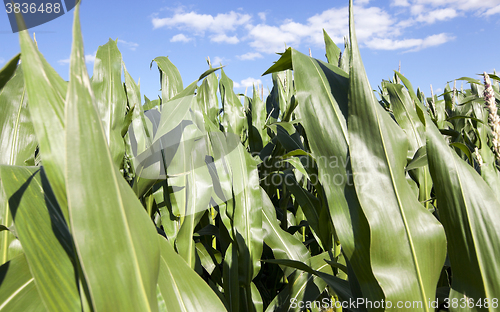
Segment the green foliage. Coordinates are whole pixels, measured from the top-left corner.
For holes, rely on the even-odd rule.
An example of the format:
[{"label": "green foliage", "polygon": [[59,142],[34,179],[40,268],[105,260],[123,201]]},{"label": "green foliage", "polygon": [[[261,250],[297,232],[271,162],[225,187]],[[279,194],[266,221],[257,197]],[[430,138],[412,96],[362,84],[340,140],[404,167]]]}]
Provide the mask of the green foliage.
[{"label": "green foliage", "polygon": [[178,69],[166,56],[153,59],[159,70],[162,98],[141,101],[140,87],[128,73],[113,39],[98,49],[93,78],[86,72],[78,6],[75,11],[69,83],[63,80],[45,60],[25,30],[20,33],[22,67],[15,56],[0,72],[0,275],[0,311],[325,311],[327,302],[334,311],[368,311],[404,310],[398,304],[412,302],[411,311],[436,311],[450,303],[452,311],[497,311],[500,285],[498,260],[500,241],[500,184],[497,128],[491,107],[500,101],[498,83],[483,85],[479,80],[463,77],[471,89],[457,90],[446,87],[443,95],[426,98],[420,90],[415,91],[407,78],[396,72],[394,81],[382,81],[378,100],[369,85],[356,40],[351,0],[349,35],[343,53],[324,31],[327,63],[289,48],[264,74],[272,74],[273,87],[265,100],[254,87],[253,97],[238,95],[221,67],[210,67],[185,89]]}]

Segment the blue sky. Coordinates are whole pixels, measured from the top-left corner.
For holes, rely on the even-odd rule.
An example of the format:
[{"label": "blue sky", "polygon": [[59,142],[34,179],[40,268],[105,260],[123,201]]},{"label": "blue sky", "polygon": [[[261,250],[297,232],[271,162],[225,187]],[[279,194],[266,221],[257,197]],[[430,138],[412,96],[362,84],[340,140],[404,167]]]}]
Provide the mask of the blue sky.
[{"label": "blue sky", "polygon": [[[235,90],[242,93],[254,83],[263,85],[265,90],[272,87],[270,76],[261,76],[279,57],[275,52],[283,52],[285,44],[307,54],[310,47],[313,57],[325,60],[322,28],[326,29],[334,41],[343,49],[343,38],[348,32],[348,0],[322,1],[312,0],[297,2],[256,0],[251,2],[229,1],[108,1],[82,0],[81,21],[88,67],[91,75],[95,51],[110,39],[116,39],[128,71],[136,81],[140,78],[141,92],[151,99],[155,98],[160,87],[158,70],[149,68],[151,60],[158,56],[167,56],[179,69],[186,87],[208,68],[205,58],[210,57],[212,64],[226,64],[225,72],[235,83]],[[403,0],[377,1],[355,0],[355,22],[361,53],[372,88],[377,88],[382,79],[390,79],[401,61],[401,72],[409,78],[415,88],[420,87],[428,97],[431,83],[435,92],[442,91],[447,82],[463,76],[478,78],[477,74],[500,69],[500,0]],[[68,78],[73,15],[73,11],[59,18],[31,29],[31,33],[35,32],[40,51],[64,79]],[[20,51],[17,34],[12,34],[6,13],[0,13],[0,66]]]}]

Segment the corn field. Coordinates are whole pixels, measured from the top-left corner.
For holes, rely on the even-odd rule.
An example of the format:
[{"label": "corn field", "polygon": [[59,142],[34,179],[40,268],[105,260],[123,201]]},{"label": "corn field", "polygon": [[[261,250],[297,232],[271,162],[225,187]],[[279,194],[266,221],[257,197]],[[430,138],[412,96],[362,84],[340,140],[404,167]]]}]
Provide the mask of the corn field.
[{"label": "corn field", "polygon": [[139,84],[128,74],[115,40],[111,40],[98,49],[92,77],[86,71],[78,5],[75,9],[69,82],[62,79],[40,53],[26,30],[19,33],[21,52],[0,70],[0,311],[123,311],[230,311],[500,311],[500,226],[500,161],[499,76],[485,73],[479,80],[462,76],[469,89],[445,86],[444,94],[427,97],[419,90],[415,91],[407,78],[395,71],[393,81],[382,81],[378,90],[371,89],[357,45],[351,1],[349,8],[349,33],[342,51],[324,31],[327,63],[288,48],[263,75],[272,75],[273,86],[265,100],[254,86],[253,97],[234,93],[232,81],[221,67],[211,66],[186,88],[177,69],[166,56],[153,59],[160,73],[161,99],[141,98]]}]

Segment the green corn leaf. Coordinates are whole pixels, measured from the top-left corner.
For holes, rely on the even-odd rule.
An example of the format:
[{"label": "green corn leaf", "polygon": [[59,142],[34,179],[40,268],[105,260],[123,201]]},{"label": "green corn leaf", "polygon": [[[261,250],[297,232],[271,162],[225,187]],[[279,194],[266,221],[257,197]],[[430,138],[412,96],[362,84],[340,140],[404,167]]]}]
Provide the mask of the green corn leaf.
[{"label": "green corn leaf", "polygon": [[16,228],[16,232],[21,243],[40,297],[48,311],[74,311],[81,310],[80,296],[77,286],[76,272],[74,265],[75,253],[70,232],[50,186],[43,167],[31,167],[0,165],[0,174],[11,214]]},{"label": "green corn leaf", "polygon": [[231,243],[226,250],[223,266],[223,279],[224,295],[227,303],[228,311],[233,312],[238,312],[240,309],[240,295],[239,276],[238,272],[239,270],[239,266],[237,254],[237,248],[234,243]]},{"label": "green corn leaf", "polygon": [[329,64],[331,64],[338,67],[340,59],[341,55],[341,51],[338,47],[333,41],[324,29],[323,28],[324,43],[325,41],[326,56]]},{"label": "green corn leaf", "polygon": [[94,311],[158,311],[156,291],[160,254],[158,238],[155,228],[136,196],[115,165],[106,140],[106,133],[100,119],[97,105],[94,100],[90,82],[86,68],[79,19],[79,5],[75,9],[72,51],[70,61],[70,84],[67,97],[66,118],[66,130],[67,162],[75,164],[66,168],[66,176],[70,217],[75,245],[86,280]]},{"label": "green corn leaf", "polygon": [[276,211],[267,193],[261,188],[262,205],[263,219],[264,241],[273,251],[274,257],[277,259],[290,259],[305,262],[310,258],[310,253],[300,240],[295,237],[281,228],[276,217]]},{"label": "green corn leaf", "polygon": [[163,104],[170,100],[184,89],[181,76],[178,70],[172,62],[166,57],[157,57],[150,63],[156,62],[158,69],[160,73],[160,78],[162,94],[162,104]]},{"label": "green corn leaf", "polygon": [[[333,290],[339,297],[342,301],[348,301],[353,299],[348,282],[332,275],[327,273],[322,272],[314,269],[309,265],[299,261],[286,259],[279,259],[275,260],[265,260],[269,263],[274,263],[282,265],[287,266],[300,270],[319,277],[325,281]],[[327,257],[327,254],[320,255],[325,258]],[[325,268],[325,266],[321,265],[320,268]]]},{"label": "green corn leaf", "polygon": [[29,104],[30,116],[37,116],[37,118],[32,118],[32,121],[46,173],[56,197],[65,219],[69,224],[69,219],[67,207],[66,190],[64,175],[65,159],[65,123],[64,112],[67,84],[47,62],[32,41],[27,30],[19,32],[22,57],[22,64],[24,81]]},{"label": "green corn leaf", "polygon": [[111,39],[104,45],[99,47],[96,54],[96,60],[94,63],[93,76],[91,82],[95,100],[100,116],[113,159],[115,166],[119,168],[123,167],[123,160],[125,148],[122,133],[124,126],[124,119],[126,112],[127,98],[121,81],[122,73],[122,57],[117,47],[117,43]]},{"label": "green corn leaf", "polygon": [[218,81],[217,77],[215,73],[210,73],[203,81],[201,85],[198,89],[198,100],[206,115],[208,119],[212,121],[213,123],[217,123],[217,118],[219,114],[219,106],[217,96],[218,85]]},{"label": "green corn leaf", "polygon": [[[370,254],[373,273],[382,289],[386,301],[396,302],[402,300],[426,302],[435,298],[436,286],[445,258],[446,242],[442,226],[415,198],[405,178],[404,168],[406,164],[408,140],[405,134],[380,105],[376,99],[369,84],[361,59],[357,45],[352,8],[352,1],[350,1],[350,30],[351,50],[349,92],[349,143],[354,181],[360,204],[370,226]],[[430,311],[428,305],[423,304],[417,311]]]},{"label": "green corn leaf", "polygon": [[[296,312],[303,311],[304,305],[315,300],[320,301],[322,306],[326,308],[331,305],[330,300],[319,300],[318,297],[326,287],[327,283],[321,278],[308,272],[301,270],[294,270],[292,275],[288,275],[288,283],[282,291],[275,297],[266,310],[266,312],[277,311],[292,311]],[[326,252],[313,257],[309,257],[305,263],[308,263],[311,269],[328,275],[332,275],[332,270],[329,264],[323,260],[328,258],[328,254]],[[313,306],[310,311],[323,311],[317,306]],[[284,266],[290,270],[294,268]]]},{"label": "green corn leaf", "polygon": [[[445,229],[448,240],[448,247],[449,257],[453,274],[450,296],[450,300],[455,298],[459,300],[464,297],[473,299],[475,303],[479,300],[499,298],[500,294],[500,284],[498,278],[500,274],[500,265],[496,258],[499,253],[500,230],[497,225],[500,219],[500,203],[494,192],[469,164],[461,159],[448,145],[430,119],[428,117],[426,126],[427,140],[427,151],[430,170],[434,182],[437,200],[437,207],[440,219]],[[476,306],[469,311],[496,311],[491,304],[489,308]]]},{"label": "green corn leaf", "polygon": [[21,54],[18,54],[15,56],[4,65],[0,71],[0,90],[1,90],[14,74],[18,66],[18,63],[20,59]]},{"label": "green corn leaf", "polygon": [[[386,83],[385,86],[389,94],[392,109],[395,118],[399,125],[405,132],[408,139],[408,148],[407,159],[412,159],[419,149],[425,146],[425,128],[417,114],[417,111],[413,103],[421,103],[416,99],[412,99],[408,92],[403,91],[403,86],[398,84]],[[432,181],[427,167],[415,168],[410,171],[410,175],[415,179],[419,186],[419,202],[425,202],[426,208],[428,208],[428,201],[431,197]],[[411,91],[411,84],[407,83],[410,87]],[[401,74],[399,77],[403,77]]]},{"label": "green corn leaf", "polygon": [[37,291],[35,280],[31,274],[29,265],[24,255],[19,255],[8,262],[0,266],[0,276],[2,276],[2,281],[0,285],[0,311],[3,312],[13,311],[34,312],[38,312],[47,311]]},{"label": "green corn leaf", "polygon": [[223,112],[222,123],[227,133],[228,131],[241,136],[244,129],[246,120],[245,115],[244,108],[241,104],[239,97],[234,93],[233,88],[233,81],[226,76],[224,70],[221,70],[221,77],[219,83],[219,87],[222,105]]},{"label": "green corn leaf", "polygon": [[[35,150],[37,143],[27,104],[26,88],[24,86],[24,80],[22,68],[19,65],[11,78],[0,91],[0,110],[3,112],[0,115],[0,152],[0,164],[23,166],[27,164],[29,159],[33,160]],[[9,253],[9,247],[15,238],[11,231],[2,231],[0,234],[0,265],[6,262],[12,257]],[[13,224],[13,222],[7,202],[4,198],[3,189],[0,192],[0,224],[10,228]]]},{"label": "green corn leaf", "polygon": [[0,155],[0,164],[16,165],[21,166],[27,164],[27,160],[33,158],[37,143],[29,112],[26,91],[24,84],[24,77],[22,67],[19,66],[10,81],[0,91],[0,109],[2,113],[0,117],[0,144],[2,152]]},{"label": "green corn leaf", "polygon": [[215,312],[226,311],[225,307],[217,296],[199,275],[189,267],[182,257],[178,255],[167,241],[163,237],[159,237],[161,250],[160,265],[160,270],[158,278],[158,284],[162,295],[167,305],[167,311],[178,312],[204,311],[209,312]]},{"label": "green corn leaf", "polygon": [[[296,109],[297,116],[306,131],[311,152],[318,166],[318,178],[324,188],[330,211],[331,219],[344,251],[352,264],[357,277],[365,288],[363,295],[374,300],[381,296],[381,290],[370,269],[369,237],[368,226],[363,213],[360,208],[353,184],[348,149],[347,120],[347,104],[348,76],[345,72],[338,68],[307,56],[291,48],[290,57],[293,62],[293,66],[298,105]],[[334,144],[324,144],[324,142],[337,142]]]}]

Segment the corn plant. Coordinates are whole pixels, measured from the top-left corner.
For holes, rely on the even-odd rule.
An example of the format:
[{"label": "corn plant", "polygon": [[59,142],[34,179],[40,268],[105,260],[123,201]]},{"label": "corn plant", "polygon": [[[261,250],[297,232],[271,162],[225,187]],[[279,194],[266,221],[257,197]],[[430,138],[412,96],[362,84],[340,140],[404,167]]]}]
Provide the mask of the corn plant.
[{"label": "corn plant", "polygon": [[141,98],[140,87],[127,71],[115,41],[111,40],[98,49],[92,77],[86,71],[78,5],[75,9],[69,82],[62,79],[44,58],[25,30],[20,32],[21,52],[0,70],[0,311],[367,311],[404,310],[497,311],[500,292],[499,237],[500,206],[498,76],[484,73],[484,82],[466,77],[458,78],[470,84],[470,89],[445,88],[444,94],[427,97],[397,71],[392,81],[382,81],[377,97],[368,81],[357,44],[351,0],[349,7],[349,35],[342,51],[324,31],[327,63],[288,48],[264,74],[272,75],[273,86],[265,100],[254,86],[252,97],[235,93],[232,82],[221,67],[210,67],[186,88],[176,67],[166,56],[153,59],[160,73],[161,97],[155,99]]}]

